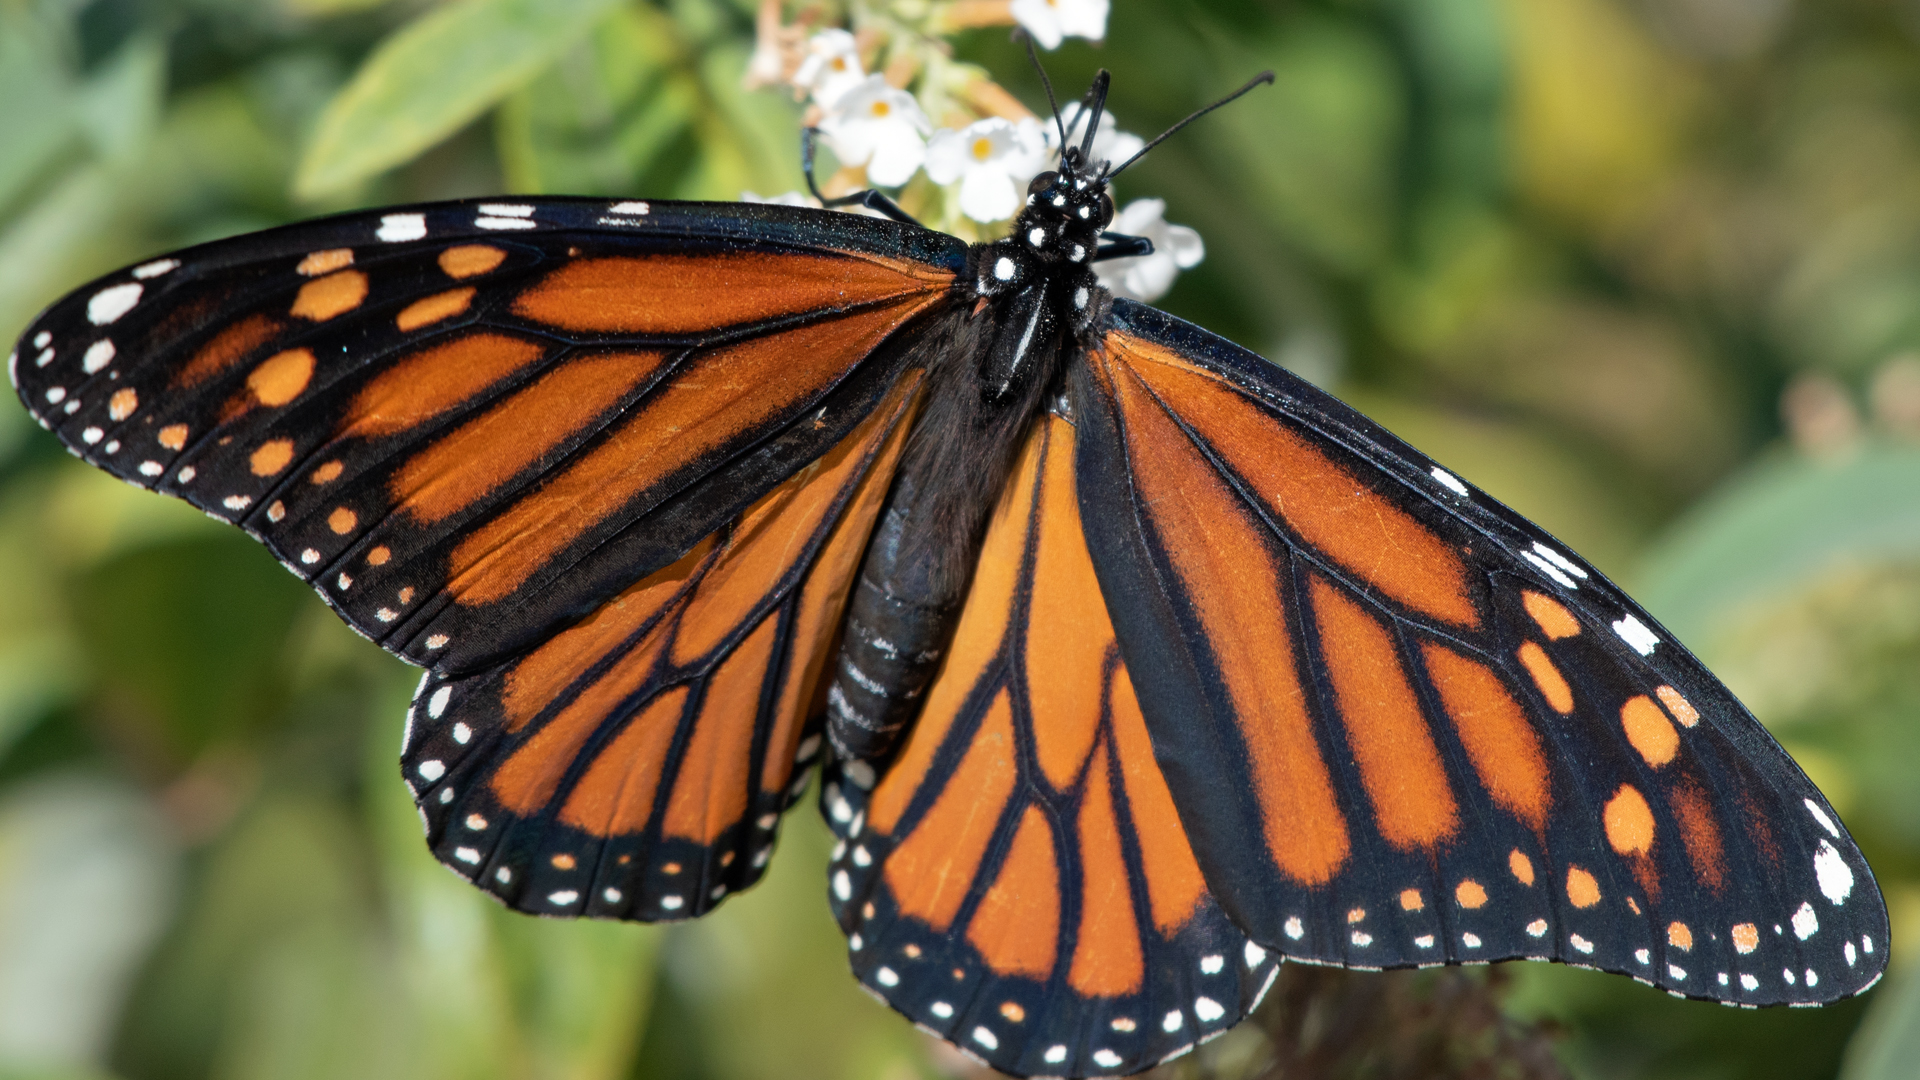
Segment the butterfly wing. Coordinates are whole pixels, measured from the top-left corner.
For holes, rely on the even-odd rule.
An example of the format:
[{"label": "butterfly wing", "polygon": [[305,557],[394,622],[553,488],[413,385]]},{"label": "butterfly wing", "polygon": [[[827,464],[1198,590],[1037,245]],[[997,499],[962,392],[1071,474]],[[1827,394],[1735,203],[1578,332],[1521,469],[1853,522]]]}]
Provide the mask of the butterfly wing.
[{"label": "butterfly wing", "polygon": [[1004,1072],[1025,1076],[1137,1072],[1231,1026],[1251,1010],[1277,971],[1278,959],[1234,929],[1207,891],[1159,770],[1094,577],[1075,495],[1073,426],[1055,414],[1037,424],[993,519],[952,647],[903,748],[878,783],[866,763],[835,769],[822,793],[828,819],[840,836],[831,872],[830,901],[849,938],[854,972],[867,988],[908,1017]]},{"label": "butterfly wing", "polygon": [[845,600],[916,409],[920,373],[915,369],[832,451],[795,474],[679,559],[606,600],[590,616],[524,654],[470,676],[427,675],[415,695],[403,751],[405,771],[427,822],[429,844],[444,863],[522,911],[655,921],[694,917],[758,879],[771,853],[780,814],[807,785],[802,767],[817,753],[819,703]]},{"label": "butterfly wing", "polygon": [[1829,1002],[1869,987],[1884,969],[1888,916],[1872,875],[1830,805],[1733,695],[1628,597],[1540,530],[1335,400],[1231,343],[1141,305],[1119,301],[1104,345],[1074,371],[1080,497],[1094,563],[1153,743],[1210,889],[1253,940],[1300,959],[1365,968],[1541,957],[1630,975],[1678,994],[1746,1005]]},{"label": "butterfly wing", "polygon": [[137,485],[169,493],[252,532],[364,634],[408,661],[446,671],[472,671],[546,638],[640,578],[669,564],[788,476],[841,441],[896,380],[912,327],[942,308],[965,248],[954,238],[890,222],[792,207],[548,199],[524,203],[449,203],[336,217],[205,245],[101,279],[48,309],[25,333],[9,366],[27,408],[83,459]]}]

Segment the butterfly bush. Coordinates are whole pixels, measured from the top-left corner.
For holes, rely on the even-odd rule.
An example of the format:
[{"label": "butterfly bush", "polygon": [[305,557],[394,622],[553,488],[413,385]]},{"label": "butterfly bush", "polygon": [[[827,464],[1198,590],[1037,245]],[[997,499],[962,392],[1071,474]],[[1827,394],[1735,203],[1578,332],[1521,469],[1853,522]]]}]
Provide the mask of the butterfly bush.
[{"label": "butterfly bush", "polygon": [[[1052,117],[1037,117],[980,68],[954,60],[944,37],[961,30],[987,26],[1018,26],[1043,48],[1056,49],[1069,37],[1103,40],[1109,13],[1109,0],[894,0],[890,3],[851,3],[842,21],[818,6],[802,9],[795,23],[784,22],[782,0],[763,0],[757,19],[757,41],[747,72],[747,86],[785,89],[807,105],[804,119],[842,167],[821,184],[829,198],[870,186],[888,189],[907,211],[931,225],[971,240],[992,239],[1024,205],[1026,183],[1037,173],[1057,167],[1063,147]],[[1164,201],[1144,198],[1127,204],[1109,230],[1153,240],[1154,254],[1095,264],[1102,281],[1115,294],[1149,302],[1165,294],[1181,270],[1198,265],[1205,248],[1195,230],[1164,221]],[[1111,111],[1105,111],[1094,131],[1090,157],[1117,166],[1143,149],[1144,139],[1122,130]],[[1084,140],[1088,110],[1078,100],[1066,103],[1061,116],[1069,146]],[[810,196],[790,194],[749,200],[818,205]]]}]

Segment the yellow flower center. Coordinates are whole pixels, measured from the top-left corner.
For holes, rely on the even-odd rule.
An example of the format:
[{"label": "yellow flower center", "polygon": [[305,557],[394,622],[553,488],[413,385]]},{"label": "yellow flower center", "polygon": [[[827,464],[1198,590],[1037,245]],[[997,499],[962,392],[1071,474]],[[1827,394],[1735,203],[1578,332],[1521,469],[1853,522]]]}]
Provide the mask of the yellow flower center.
[{"label": "yellow flower center", "polygon": [[891,111],[890,104],[884,100],[877,100],[872,105],[870,111],[872,116],[879,118],[885,117],[889,115]]},{"label": "yellow flower center", "polygon": [[977,160],[984,161],[990,157],[992,152],[992,143],[990,139],[985,137],[980,137],[975,140],[971,148],[973,155]]},{"label": "yellow flower center", "polygon": [[844,72],[847,68],[845,57],[835,57],[830,63],[832,68],[837,72]]}]

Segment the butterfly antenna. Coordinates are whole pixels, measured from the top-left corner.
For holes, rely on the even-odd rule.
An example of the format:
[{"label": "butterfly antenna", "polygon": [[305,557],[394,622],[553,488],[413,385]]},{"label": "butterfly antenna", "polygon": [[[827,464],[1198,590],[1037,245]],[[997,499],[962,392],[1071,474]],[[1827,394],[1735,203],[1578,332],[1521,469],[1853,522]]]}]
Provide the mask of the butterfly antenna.
[{"label": "butterfly antenna", "polygon": [[1197,110],[1172,126],[1144,146],[1126,161],[1106,174],[1107,179],[1114,177],[1141,158],[1167,138],[1199,118],[1237,99],[1260,85],[1273,83],[1275,79],[1274,73],[1270,70],[1261,73],[1238,89],[1211,104]]},{"label": "butterfly antenna", "polygon": [[1058,104],[1048,76],[1038,56],[1031,35],[1022,30],[1015,30],[1026,46],[1030,61],[1041,81],[1059,134],[1060,144],[1064,153],[1067,140],[1067,134]]},{"label": "butterfly antenna", "polygon": [[1105,69],[1101,69],[1096,74],[1088,93],[1089,105],[1083,109],[1083,115],[1088,122],[1079,151],[1080,156],[1083,161],[1088,159],[1104,108],[1110,82],[1110,73]]}]

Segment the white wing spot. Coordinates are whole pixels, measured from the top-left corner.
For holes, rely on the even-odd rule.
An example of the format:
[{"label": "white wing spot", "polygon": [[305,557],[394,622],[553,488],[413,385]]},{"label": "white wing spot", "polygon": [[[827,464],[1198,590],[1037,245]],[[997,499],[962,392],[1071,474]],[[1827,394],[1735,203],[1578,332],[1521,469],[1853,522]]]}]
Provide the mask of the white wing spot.
[{"label": "white wing spot", "polygon": [[305,548],[301,553],[299,557],[300,562],[305,565],[312,565],[317,563],[320,559],[320,555],[315,549],[309,548]]},{"label": "white wing spot", "polygon": [[1531,936],[1537,938],[1543,937],[1548,931],[1548,923],[1543,919],[1537,919],[1525,926],[1526,932]]},{"label": "white wing spot", "polygon": [[1225,963],[1224,957],[1216,954],[1203,957],[1200,962],[1199,966],[1202,973],[1212,975],[1222,971]]},{"label": "white wing spot", "polygon": [[230,510],[239,511],[247,509],[252,503],[251,496],[234,495],[223,498],[223,506]]},{"label": "white wing spot", "polygon": [[1183,1014],[1178,1010],[1171,1010],[1164,1016],[1162,1024],[1163,1030],[1170,1033],[1178,1030],[1183,1026],[1184,1020]]},{"label": "white wing spot", "polygon": [[557,906],[564,906],[572,904],[579,899],[579,893],[575,890],[560,890],[552,893],[547,897],[548,901]]},{"label": "white wing spot", "polygon": [[997,1049],[998,1045],[997,1037],[988,1029],[983,1026],[976,1026],[971,1035],[973,1041],[989,1050]]},{"label": "white wing spot", "polygon": [[478,813],[471,813],[464,821],[465,827],[472,831],[483,831],[487,828],[489,823],[485,817]]},{"label": "white wing spot", "polygon": [[680,895],[674,894],[669,894],[662,897],[660,901],[660,905],[663,910],[672,911],[680,909],[684,904],[684,900]]},{"label": "white wing spot", "polygon": [[1635,951],[1634,954],[1636,961],[1643,965],[1650,964],[1650,949],[1642,948]]},{"label": "white wing spot", "polygon": [[850,936],[849,941],[850,950],[856,952],[861,951],[865,945],[862,936],[856,932]]},{"label": "white wing spot", "polygon": [[1675,981],[1685,981],[1688,972],[1676,965],[1669,964],[1668,969],[1668,973]]},{"label": "white wing spot", "polygon": [[448,642],[448,636],[441,634],[436,634],[429,637],[426,641],[426,647],[431,650],[436,650],[445,646]]},{"label": "white wing spot", "polygon": [[835,873],[832,884],[834,895],[843,902],[850,900],[851,894],[851,886],[850,877],[844,869]]},{"label": "white wing spot", "polygon": [[430,782],[436,781],[446,774],[444,763],[436,759],[431,759],[421,763],[417,768],[418,774],[426,780]]},{"label": "white wing spot", "polygon": [[1567,573],[1582,579],[1589,578],[1588,573],[1570,560],[1564,555],[1556,550],[1536,541],[1533,545],[1533,549],[1546,559],[1556,565]]},{"label": "white wing spot", "polygon": [[1364,947],[1371,945],[1373,939],[1371,935],[1357,930],[1351,933],[1351,941],[1355,946]]},{"label": "white wing spot", "polygon": [[1433,947],[1435,943],[1435,937],[1432,935],[1423,935],[1415,938],[1415,944],[1419,947],[1424,949]]},{"label": "white wing spot", "polygon": [[477,207],[478,212],[483,215],[513,217],[530,217],[535,210],[531,205],[515,204],[485,203]]},{"label": "white wing spot", "polygon": [[929,1011],[935,1016],[942,1019],[949,1019],[953,1016],[954,1010],[951,1004],[943,1001],[935,1001],[929,1005]]},{"label": "white wing spot", "polygon": [[177,479],[179,483],[184,484],[189,483],[194,479],[197,474],[197,470],[191,465],[181,469],[177,474]]},{"label": "white wing spot", "polygon": [[1569,941],[1573,948],[1584,954],[1592,954],[1595,948],[1595,944],[1577,934],[1570,934]]},{"label": "white wing spot", "polygon": [[1465,946],[1469,948],[1479,948],[1482,943],[1481,939],[1476,934],[1469,932],[1462,933],[1462,941]]},{"label": "white wing spot", "polygon": [[619,903],[623,897],[622,891],[617,888],[609,887],[603,890],[603,899],[609,903]]},{"label": "white wing spot", "polygon": [[1849,966],[1853,966],[1857,960],[1857,953],[1854,945],[1850,940],[1843,945],[1843,953]]},{"label": "white wing spot", "polygon": [[1200,1021],[1210,1023],[1221,1019],[1225,1014],[1226,1010],[1219,1003],[1208,997],[1203,996],[1195,998],[1194,1011]]},{"label": "white wing spot", "polygon": [[438,801],[442,804],[447,804],[454,800],[454,790],[450,787],[445,787],[439,792]]},{"label": "white wing spot", "polygon": [[1094,1062],[1104,1068],[1113,1068],[1119,1066],[1123,1059],[1112,1050],[1103,1048],[1097,1051],[1092,1055]]},{"label": "white wing spot", "polygon": [[391,623],[398,617],[398,613],[389,608],[383,607],[376,611],[376,618],[383,623]]},{"label": "white wing spot", "polygon": [[1853,873],[1838,850],[1828,840],[1822,839],[1814,860],[1817,881],[1821,892],[1837,907],[1849,897],[1854,881]]},{"label": "white wing spot", "polygon": [[35,361],[36,367],[45,367],[55,358],[55,350],[50,347],[43,347],[41,352],[37,355]]},{"label": "white wing spot", "polygon": [[164,467],[157,461],[149,460],[141,463],[137,470],[143,475],[150,477],[157,477],[164,471]]},{"label": "white wing spot", "polygon": [[1783,969],[1782,973],[1784,981],[1789,985],[1796,985],[1796,974],[1790,969]]},{"label": "white wing spot", "polygon": [[474,223],[476,227],[492,230],[530,230],[536,228],[536,223],[526,218],[481,216],[476,218]]},{"label": "white wing spot", "polygon": [[608,209],[609,213],[624,215],[645,216],[650,213],[650,205],[644,201],[624,201],[612,205]]},{"label": "white wing spot", "polygon": [[1246,965],[1249,969],[1257,968],[1267,956],[1267,952],[1263,947],[1249,940],[1244,947],[1244,957]]},{"label": "white wing spot", "polygon": [[1465,496],[1469,494],[1469,489],[1462,481],[1445,469],[1435,466],[1431,471],[1431,475],[1441,484],[1458,495]]},{"label": "white wing spot", "polygon": [[1290,939],[1299,940],[1304,934],[1304,925],[1299,916],[1290,916],[1283,925],[1283,930]]},{"label": "white wing spot", "polygon": [[44,395],[46,400],[52,404],[57,404],[65,399],[67,392],[65,388],[60,386],[56,386],[47,390]]},{"label": "white wing spot", "polygon": [[444,685],[435,691],[429,700],[428,709],[430,717],[437,719],[441,716],[450,701],[451,687]]},{"label": "white wing spot", "polygon": [[82,440],[89,445],[97,444],[104,436],[104,430],[96,426],[90,426],[82,432]]},{"label": "white wing spot", "polygon": [[503,885],[508,884],[512,879],[512,873],[510,869],[506,867],[501,867],[496,870],[495,877],[496,881]]},{"label": "white wing spot", "polygon": [[477,849],[470,847],[459,847],[454,851],[455,858],[465,863],[476,864],[480,861],[480,853]]},{"label": "white wing spot", "polygon": [[451,729],[452,736],[456,742],[463,745],[469,742],[472,736],[472,729],[463,722],[456,722]]},{"label": "white wing spot", "polygon": [[47,347],[50,343],[52,338],[50,331],[42,330],[32,338],[32,347],[38,349]]},{"label": "white wing spot", "polygon": [[1819,980],[1817,972],[1811,968],[1807,968],[1804,973],[1804,981],[1806,986],[1811,987],[1816,986]]},{"label": "white wing spot", "polygon": [[1570,589],[1577,589],[1579,584],[1554,564],[1532,551],[1525,551],[1520,554],[1563,587]]},{"label": "white wing spot", "polygon": [[1043,1060],[1049,1064],[1058,1064],[1064,1062],[1067,1056],[1067,1046],[1057,1044],[1048,1048],[1043,1055]]},{"label": "white wing spot", "polygon": [[380,226],[376,231],[376,236],[379,240],[390,243],[416,240],[424,238],[427,234],[424,214],[413,214],[391,214],[382,216]]},{"label": "white wing spot", "polygon": [[1808,798],[1802,800],[1812,816],[1831,836],[1838,838],[1840,834],[1838,827],[1820,807],[1812,799]]},{"label": "white wing spot", "polygon": [[95,374],[102,370],[115,358],[117,351],[111,339],[103,338],[91,344],[83,356],[83,369],[88,374]]},{"label": "white wing spot", "polygon": [[1741,974],[1739,978],[1742,988],[1748,991],[1758,990],[1759,984],[1757,977],[1751,974]]},{"label": "white wing spot", "polygon": [[166,274],[177,268],[181,265],[179,260],[168,258],[150,262],[134,268],[131,272],[136,279],[147,280]]},{"label": "white wing spot", "polygon": [[1791,922],[1795,936],[1800,940],[1804,941],[1811,937],[1819,928],[1818,920],[1814,910],[1810,903],[1803,902],[1791,918]]},{"label": "white wing spot", "polygon": [[882,985],[888,987],[898,986],[900,980],[898,975],[890,967],[882,966],[876,970],[876,980]]},{"label": "white wing spot", "polygon": [[1612,623],[1613,629],[1620,638],[1642,656],[1651,655],[1660,640],[1634,615],[1630,613]]},{"label": "white wing spot", "polygon": [[108,287],[95,294],[88,302],[87,313],[89,321],[95,325],[106,325],[112,323],[130,311],[140,300],[145,286],[135,282]]},{"label": "white wing spot", "polygon": [[853,861],[856,866],[864,868],[871,865],[872,859],[869,852],[863,845],[853,847]]}]

